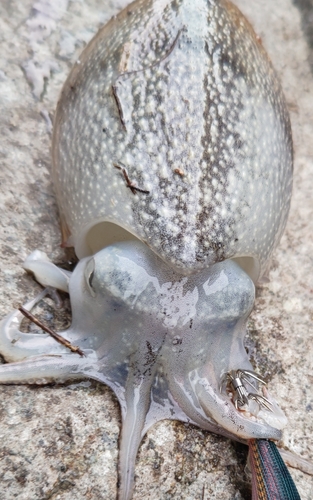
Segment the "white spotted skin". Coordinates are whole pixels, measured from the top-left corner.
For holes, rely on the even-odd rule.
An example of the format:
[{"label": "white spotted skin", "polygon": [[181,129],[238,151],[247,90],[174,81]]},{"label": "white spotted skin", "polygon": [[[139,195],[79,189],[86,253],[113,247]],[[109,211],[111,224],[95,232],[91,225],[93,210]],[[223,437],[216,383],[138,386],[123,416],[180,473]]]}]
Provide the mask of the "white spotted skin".
[{"label": "white spotted skin", "polygon": [[[292,185],[293,152],[289,118],[281,88],[267,55],[248,22],[231,3],[221,0],[137,0],[108,23],[88,45],[67,80],[58,105],[54,127],[53,151],[55,184],[65,238],[74,246],[79,257],[92,253],[85,242],[88,230],[101,221],[113,221],[143,241],[160,257],[175,269],[186,275],[227,259],[246,256],[255,258],[258,277],[263,273],[285,227],[289,209]],[[131,192],[123,175],[114,165],[125,168],[132,184],[150,193]]]}]

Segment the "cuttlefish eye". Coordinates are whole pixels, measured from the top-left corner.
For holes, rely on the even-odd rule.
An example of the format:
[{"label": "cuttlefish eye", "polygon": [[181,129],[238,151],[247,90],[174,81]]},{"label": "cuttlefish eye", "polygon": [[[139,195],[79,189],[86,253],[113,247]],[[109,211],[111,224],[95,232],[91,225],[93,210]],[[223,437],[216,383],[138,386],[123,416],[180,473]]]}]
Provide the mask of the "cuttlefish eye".
[{"label": "cuttlefish eye", "polygon": [[84,273],[85,281],[89,291],[94,298],[96,294],[94,289],[92,285],[93,283],[95,272],[95,262],[94,258],[91,258],[88,262],[85,269]]}]

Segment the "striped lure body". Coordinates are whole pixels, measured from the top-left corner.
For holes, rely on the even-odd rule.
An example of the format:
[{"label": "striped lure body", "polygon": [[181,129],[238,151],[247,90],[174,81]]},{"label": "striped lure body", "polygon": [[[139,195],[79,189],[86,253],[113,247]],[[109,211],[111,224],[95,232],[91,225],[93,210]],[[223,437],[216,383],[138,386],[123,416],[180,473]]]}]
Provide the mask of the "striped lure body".
[{"label": "striped lure body", "polygon": [[252,472],[252,500],[300,500],[300,496],[289,472],[274,442],[268,440],[260,439],[258,440],[249,440],[250,461]]}]

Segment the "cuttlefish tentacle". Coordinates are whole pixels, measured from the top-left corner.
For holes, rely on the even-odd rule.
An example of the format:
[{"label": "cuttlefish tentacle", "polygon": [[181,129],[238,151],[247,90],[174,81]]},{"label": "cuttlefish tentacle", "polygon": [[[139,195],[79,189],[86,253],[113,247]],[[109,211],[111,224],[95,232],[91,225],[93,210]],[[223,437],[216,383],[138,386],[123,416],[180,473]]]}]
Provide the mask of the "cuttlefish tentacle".
[{"label": "cuttlefish tentacle", "polygon": [[119,465],[119,485],[118,496],[119,500],[130,500],[132,497],[134,475],[136,458],[139,446],[143,437],[143,433],[146,415],[149,409],[150,403],[150,391],[153,380],[151,377],[143,378],[141,377],[139,381],[135,381],[132,375],[127,384],[125,398],[125,406],[121,403],[122,411],[122,426],[120,442]]},{"label": "cuttlefish tentacle", "polygon": [[64,382],[68,380],[87,378],[93,378],[94,370],[93,364],[95,360],[92,356],[92,353],[88,353],[90,357],[82,358],[74,354],[66,354],[50,354],[30,357],[23,361],[0,365],[0,384],[33,384],[44,385],[53,382]]},{"label": "cuttlefish tentacle", "polygon": [[23,268],[34,275],[36,279],[42,286],[47,287],[52,287],[65,292],[68,292],[69,285],[69,281],[72,274],[71,272],[58,267],[54,264],[51,261],[45,253],[39,250],[35,250],[27,257],[23,264]]},{"label": "cuttlefish tentacle", "polygon": [[[201,376],[196,370],[186,379],[180,383],[170,383],[171,392],[182,408],[192,421],[201,427],[226,436],[235,436],[240,439],[248,439],[252,435],[256,438],[260,438],[265,437],[279,440],[282,432],[263,421],[249,420],[245,415],[237,410],[231,400],[225,395],[221,394],[217,388],[212,385],[208,378]],[[219,424],[223,421],[223,427]]]},{"label": "cuttlefish tentacle", "polygon": [[[6,361],[13,361],[0,366],[0,384],[36,384],[43,385],[55,381],[62,382],[75,379],[90,378],[102,381],[96,354],[92,349],[84,349],[84,358],[69,352],[68,348],[58,343],[46,333],[24,333],[19,329],[24,316],[19,310],[15,310],[0,322],[0,341],[1,353]],[[48,294],[49,290],[45,289],[32,300],[23,305],[23,308],[29,311]],[[79,335],[74,329],[70,328],[64,332],[60,332],[69,341],[77,342]]]},{"label": "cuttlefish tentacle", "polygon": [[[62,346],[57,344],[47,333],[39,334],[25,333],[20,330],[21,323],[24,317],[20,311],[16,310],[4,318],[0,323],[0,341],[1,353],[5,360],[14,362],[23,360],[27,356],[34,356],[53,353],[58,354],[68,352]],[[51,262],[45,253],[38,250],[36,250],[28,256],[23,265],[24,269],[33,274],[38,282],[43,286],[56,288],[63,291],[68,292],[68,286],[72,273],[58,267]],[[44,297],[50,293],[48,289],[45,289],[33,299],[28,302],[23,306],[27,311],[31,311]]]},{"label": "cuttlefish tentacle", "polygon": [[249,421],[244,415],[235,408],[231,401],[222,398],[220,394],[211,387],[208,380],[204,379],[201,379],[197,382],[196,387],[197,395],[202,408],[208,416],[219,422],[225,422],[224,429],[235,435],[244,439],[248,439],[252,435],[256,438],[261,438],[265,437],[277,440],[281,439],[281,431],[264,422]]},{"label": "cuttlefish tentacle", "polygon": [[[15,310],[5,317],[0,323],[0,339],[1,353],[6,361],[22,361],[25,357],[42,355],[51,353],[56,354],[66,353],[67,351],[64,347],[58,344],[46,333],[39,334],[25,333],[20,330],[22,319],[23,321],[24,316],[19,310]],[[32,300],[23,305],[24,309],[31,311],[35,305],[41,301],[48,293],[48,289],[45,289]]]}]

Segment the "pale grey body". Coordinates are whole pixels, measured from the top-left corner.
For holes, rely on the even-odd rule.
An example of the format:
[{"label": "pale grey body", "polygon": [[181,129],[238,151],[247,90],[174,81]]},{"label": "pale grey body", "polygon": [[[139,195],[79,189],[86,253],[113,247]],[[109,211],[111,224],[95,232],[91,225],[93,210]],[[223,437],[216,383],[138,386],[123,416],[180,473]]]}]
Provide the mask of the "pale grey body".
[{"label": "pale grey body", "polygon": [[[205,268],[212,263],[236,257],[248,256],[254,259],[256,278],[264,270],[273,249],[281,238],[289,210],[292,182],[292,145],[289,119],[281,89],[267,56],[248,23],[230,3],[222,1],[197,0],[155,1],[139,0],[104,27],[85,51],[69,77],[62,93],[56,116],[53,151],[54,161],[54,176],[58,200],[64,222],[71,232],[70,242],[80,257],[93,253],[104,245],[101,240],[94,246],[88,231],[100,221],[111,221],[131,232],[147,244],[164,260],[185,273]],[[115,164],[124,166],[134,184],[151,193],[132,196]]]},{"label": "pale grey body", "polygon": [[86,49],[72,71],[64,87],[56,114],[53,143],[54,179],[61,215],[64,243],[74,246],[81,261],[72,275],[56,268],[40,251],[29,257],[24,265],[43,284],[69,291],[73,310],[73,325],[63,335],[84,350],[86,358],[69,353],[46,335],[22,334],[19,329],[21,314],[16,311],[2,321],[0,329],[0,351],[10,364],[0,368],[0,383],[24,383],[90,377],[108,384],[115,392],[121,403],[123,422],[120,456],[120,500],[131,498],[135,458],[142,436],[153,423],[163,418],[177,418],[237,439],[265,437],[278,439],[286,419],[271,397],[273,413],[250,401],[245,412],[236,409],[222,378],[231,370],[252,369],[243,344],[247,320],[254,303],[254,283],[264,271],[284,229],[289,209],[292,181],[292,145],[289,119],[281,89],[263,48],[245,19],[230,3],[222,0],[138,0],[103,28]]}]

